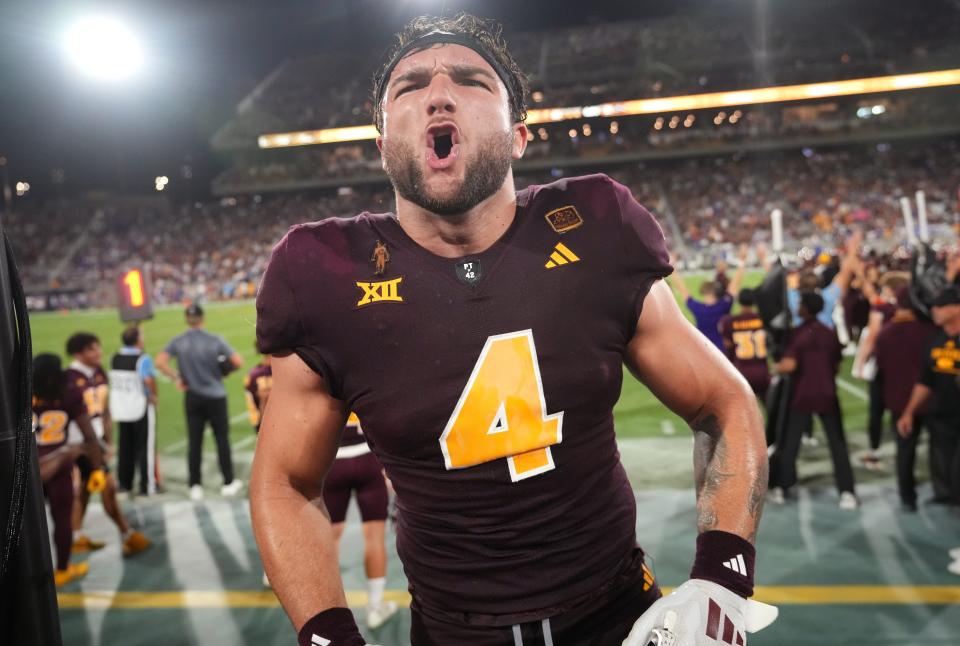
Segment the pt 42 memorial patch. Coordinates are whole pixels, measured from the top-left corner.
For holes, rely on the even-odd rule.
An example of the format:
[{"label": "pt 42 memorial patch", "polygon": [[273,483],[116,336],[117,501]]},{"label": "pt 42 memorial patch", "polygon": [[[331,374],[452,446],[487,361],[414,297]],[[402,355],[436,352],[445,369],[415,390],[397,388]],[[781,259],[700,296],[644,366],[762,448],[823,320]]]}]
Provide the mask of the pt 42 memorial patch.
[{"label": "pt 42 memorial patch", "polygon": [[562,234],[577,228],[583,225],[583,220],[575,207],[571,205],[550,211],[544,216],[551,227],[557,234]]}]

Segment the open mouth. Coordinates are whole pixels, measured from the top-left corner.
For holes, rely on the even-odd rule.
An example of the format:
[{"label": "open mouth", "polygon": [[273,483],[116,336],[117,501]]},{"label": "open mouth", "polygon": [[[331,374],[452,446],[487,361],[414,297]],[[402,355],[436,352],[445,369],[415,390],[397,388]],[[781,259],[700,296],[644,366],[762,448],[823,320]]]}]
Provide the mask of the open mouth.
[{"label": "open mouth", "polygon": [[458,131],[455,125],[451,124],[442,124],[430,127],[427,131],[427,146],[433,153],[438,160],[444,160],[451,156],[454,152],[455,147],[458,143],[459,135]]},{"label": "open mouth", "polygon": [[434,137],[434,151],[441,160],[447,157],[452,149],[453,143],[452,138],[452,134],[442,134]]}]

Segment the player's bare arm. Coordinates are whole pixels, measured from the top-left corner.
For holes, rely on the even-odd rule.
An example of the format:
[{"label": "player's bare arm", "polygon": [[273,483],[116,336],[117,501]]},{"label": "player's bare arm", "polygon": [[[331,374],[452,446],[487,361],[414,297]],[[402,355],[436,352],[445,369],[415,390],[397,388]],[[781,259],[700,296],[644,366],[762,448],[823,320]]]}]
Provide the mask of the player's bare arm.
[{"label": "player's bare arm", "polygon": [[739,643],[746,643],[745,633],[760,631],[777,617],[777,608],[748,599],[753,590],[754,544],[767,486],[768,466],[761,418],[754,397],[747,383],[711,342],[698,332],[682,315],[668,287],[660,280],[651,287],[624,359],[636,375],[666,405],[687,421],[695,433],[694,464],[699,533],[696,556],[689,580],[651,606],[634,625],[623,645],[719,643],[704,611],[709,601],[718,605],[731,623]]},{"label": "player's bare arm", "polygon": [[312,617],[329,608],[347,608],[339,570],[332,527],[323,505],[321,496],[323,480],[335,457],[346,414],[342,404],[330,396],[322,378],[293,353],[285,356],[274,356],[272,360],[273,375],[272,404],[263,417],[251,476],[250,495],[253,529],[268,577],[285,610],[298,631]]},{"label": "player's bare arm", "polygon": [[98,440],[88,414],[83,414],[76,418],[76,423],[82,434],[84,439],[83,449],[95,470],[103,469],[103,451]]},{"label": "player's bare arm", "polygon": [[[103,439],[109,450],[112,454],[113,446],[113,426],[112,417],[108,406],[104,406],[102,414],[103,430]],[[104,402],[108,401],[109,393],[106,385],[104,393]]]},{"label": "player's bare arm", "polygon": [[651,289],[645,301],[635,334],[627,349],[626,362],[638,378],[666,405],[689,423],[695,434],[694,460],[699,531],[722,530],[754,543],[766,492],[768,465],[761,417],[753,393],[743,378],[715,347],[692,326],[681,313],[667,286],[659,280]]},{"label": "player's bare arm", "polygon": [[728,289],[728,294],[735,299],[739,295],[746,267],[746,263],[748,254],[748,247],[742,244],[738,252],[738,266],[730,283]]},{"label": "player's bare arm", "polygon": [[[690,292],[680,272],[674,272],[669,278],[670,284],[684,302],[690,297]],[[676,265],[678,258],[675,256],[671,256],[671,264]]]},{"label": "player's bare arm", "polygon": [[847,241],[847,247],[846,254],[841,265],[840,271],[834,279],[835,284],[839,286],[841,293],[841,297],[845,295],[855,272],[855,268],[859,262],[859,252],[863,237],[862,231],[856,230]]}]

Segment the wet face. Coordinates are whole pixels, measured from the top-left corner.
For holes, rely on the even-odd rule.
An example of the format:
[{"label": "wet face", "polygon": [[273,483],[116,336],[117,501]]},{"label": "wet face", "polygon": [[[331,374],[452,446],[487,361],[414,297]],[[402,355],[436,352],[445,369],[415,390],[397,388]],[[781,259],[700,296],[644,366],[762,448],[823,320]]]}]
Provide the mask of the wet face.
[{"label": "wet face", "polygon": [[507,90],[491,66],[476,52],[460,45],[444,44],[410,54],[398,63],[391,74],[383,100],[383,135],[376,141],[382,154],[384,168],[398,194],[403,198],[434,214],[451,217],[467,212],[503,186],[513,160],[521,158],[526,146],[527,128],[521,123],[512,123]]}]

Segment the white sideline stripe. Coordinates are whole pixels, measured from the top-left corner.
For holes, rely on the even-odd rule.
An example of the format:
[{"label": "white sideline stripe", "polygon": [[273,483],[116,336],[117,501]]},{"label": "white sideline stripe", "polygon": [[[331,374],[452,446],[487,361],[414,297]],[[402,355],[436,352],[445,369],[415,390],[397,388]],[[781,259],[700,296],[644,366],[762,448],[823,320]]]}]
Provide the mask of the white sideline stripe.
[{"label": "white sideline stripe", "polygon": [[675,434],[675,428],[673,424],[670,420],[663,420],[661,423],[661,429],[664,435],[671,435]]},{"label": "white sideline stripe", "polygon": [[836,381],[838,386],[849,393],[864,401],[868,401],[869,397],[866,391],[843,379],[838,377]]},{"label": "white sideline stripe", "polygon": [[316,634],[312,634],[311,643],[316,646],[329,646],[331,643],[331,641],[320,636]]}]

